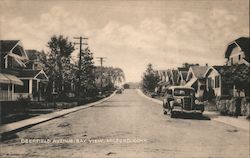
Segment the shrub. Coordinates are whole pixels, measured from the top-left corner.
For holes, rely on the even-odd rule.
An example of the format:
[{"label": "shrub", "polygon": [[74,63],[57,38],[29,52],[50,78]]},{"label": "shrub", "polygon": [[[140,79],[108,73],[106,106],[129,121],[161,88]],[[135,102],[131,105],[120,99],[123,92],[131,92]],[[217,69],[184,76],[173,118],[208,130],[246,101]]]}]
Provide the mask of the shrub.
[{"label": "shrub", "polygon": [[250,117],[250,103],[248,99],[249,98],[243,98],[241,104],[242,102],[241,114],[244,116]]},{"label": "shrub", "polygon": [[[221,115],[230,115],[230,116],[234,115],[236,109],[235,106],[235,100],[236,98],[227,99],[223,100],[217,98],[216,101],[216,106]],[[241,102],[241,115],[245,116],[250,117],[250,103],[248,99],[249,98],[243,98]]]},{"label": "shrub", "polygon": [[221,115],[233,115],[235,110],[235,102],[233,98],[230,100],[226,99],[228,100],[219,100],[217,97],[216,102],[216,106]]}]

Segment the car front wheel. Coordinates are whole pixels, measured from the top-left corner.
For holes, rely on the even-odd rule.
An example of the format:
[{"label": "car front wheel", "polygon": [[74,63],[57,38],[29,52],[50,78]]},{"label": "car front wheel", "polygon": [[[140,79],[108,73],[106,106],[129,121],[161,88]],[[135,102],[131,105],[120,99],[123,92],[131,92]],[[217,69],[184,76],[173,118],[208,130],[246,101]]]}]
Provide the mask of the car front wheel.
[{"label": "car front wheel", "polygon": [[174,111],[171,110],[170,112],[170,116],[171,118],[175,118],[175,114]]}]

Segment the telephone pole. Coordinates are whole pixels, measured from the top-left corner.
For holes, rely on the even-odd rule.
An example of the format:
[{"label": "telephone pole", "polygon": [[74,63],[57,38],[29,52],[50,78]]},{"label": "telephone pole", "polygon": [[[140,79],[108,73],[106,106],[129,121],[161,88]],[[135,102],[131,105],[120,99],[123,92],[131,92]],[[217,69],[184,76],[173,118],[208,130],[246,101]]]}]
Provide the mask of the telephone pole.
[{"label": "telephone pole", "polygon": [[108,57],[97,57],[95,58],[99,59],[101,67],[101,90],[102,92],[103,82],[102,80],[103,76],[103,62],[105,62],[105,59]]},{"label": "telephone pole", "polygon": [[101,67],[102,69],[103,65],[103,62],[105,62],[105,59],[108,57],[97,57],[95,58],[99,59]]},{"label": "telephone pole", "polygon": [[79,45],[80,46],[79,53],[79,59],[78,66],[79,68],[78,81],[79,79],[78,84],[78,96],[80,96],[81,79],[81,74],[80,76],[81,69],[82,55],[82,45],[88,45],[88,44],[87,42],[83,42],[83,40],[87,40],[88,38],[80,36],[81,37],[75,37],[73,38],[79,40],[79,42],[74,42],[75,45]]}]

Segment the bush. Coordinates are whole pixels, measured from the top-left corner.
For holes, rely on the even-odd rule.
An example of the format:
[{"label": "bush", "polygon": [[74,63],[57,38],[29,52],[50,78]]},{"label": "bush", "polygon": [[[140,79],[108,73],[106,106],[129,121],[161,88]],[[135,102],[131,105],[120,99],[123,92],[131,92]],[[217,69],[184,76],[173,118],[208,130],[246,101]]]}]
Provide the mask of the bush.
[{"label": "bush", "polygon": [[216,104],[215,98],[214,100],[208,101],[204,101],[203,103],[205,107],[205,110],[208,111],[218,111]]},{"label": "bush", "polygon": [[248,98],[243,98],[242,100],[242,104],[241,113],[243,116],[247,116],[249,119],[250,115],[250,103]]},{"label": "bush", "polygon": [[221,115],[233,115],[235,110],[235,103],[234,99],[228,100],[220,100],[216,99],[216,106]]},{"label": "bush", "polygon": [[[230,115],[230,116],[234,115],[235,111],[236,107],[235,109],[235,98],[228,99],[222,100],[221,100],[217,98],[216,101],[216,106],[221,115]],[[243,98],[241,102],[241,115],[245,116],[250,117],[250,103],[248,99],[249,98]]]}]

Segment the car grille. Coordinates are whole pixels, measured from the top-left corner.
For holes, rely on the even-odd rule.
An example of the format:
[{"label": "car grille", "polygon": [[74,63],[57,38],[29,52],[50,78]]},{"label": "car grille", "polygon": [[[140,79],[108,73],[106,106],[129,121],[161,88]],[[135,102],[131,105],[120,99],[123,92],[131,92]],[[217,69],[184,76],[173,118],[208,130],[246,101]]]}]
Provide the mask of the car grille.
[{"label": "car grille", "polygon": [[191,110],[192,109],[191,104],[191,98],[184,98],[183,101],[184,105],[184,109],[187,110]]}]

